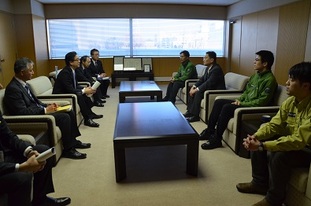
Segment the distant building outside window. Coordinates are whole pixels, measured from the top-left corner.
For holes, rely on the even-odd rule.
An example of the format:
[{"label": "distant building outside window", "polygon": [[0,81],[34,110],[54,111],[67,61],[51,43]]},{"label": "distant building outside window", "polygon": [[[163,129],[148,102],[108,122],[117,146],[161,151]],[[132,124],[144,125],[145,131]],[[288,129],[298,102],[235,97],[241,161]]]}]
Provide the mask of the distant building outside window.
[{"label": "distant building outside window", "polygon": [[172,19],[154,19],[150,18],[146,19],[140,18],[103,18],[99,19],[51,19],[47,20],[50,59],[64,58],[65,54],[71,51],[76,51],[79,56],[85,55],[89,55],[89,51],[94,48],[98,48],[101,57],[123,56],[136,57],[161,57],[178,56],[181,50],[188,50],[192,57],[199,56],[204,56],[205,52],[212,50],[216,52],[219,57],[224,55],[224,33],[225,24],[223,20],[206,20]]}]

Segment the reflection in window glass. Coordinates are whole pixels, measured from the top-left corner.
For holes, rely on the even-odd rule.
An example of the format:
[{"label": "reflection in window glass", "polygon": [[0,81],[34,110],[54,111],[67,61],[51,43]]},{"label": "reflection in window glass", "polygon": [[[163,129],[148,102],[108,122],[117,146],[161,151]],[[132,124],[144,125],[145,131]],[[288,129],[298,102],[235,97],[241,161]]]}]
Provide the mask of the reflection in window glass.
[{"label": "reflection in window glass", "polygon": [[47,20],[50,55],[50,58],[64,58],[65,54],[71,51],[76,51],[80,56],[85,55],[89,55],[89,51],[93,48],[97,48],[100,52],[101,57],[110,56],[177,56],[181,50],[188,50],[192,56],[203,56],[207,50],[214,50],[218,56],[223,56],[224,40],[224,21],[220,20],[195,20],[173,19],[122,19],[59,19]]}]

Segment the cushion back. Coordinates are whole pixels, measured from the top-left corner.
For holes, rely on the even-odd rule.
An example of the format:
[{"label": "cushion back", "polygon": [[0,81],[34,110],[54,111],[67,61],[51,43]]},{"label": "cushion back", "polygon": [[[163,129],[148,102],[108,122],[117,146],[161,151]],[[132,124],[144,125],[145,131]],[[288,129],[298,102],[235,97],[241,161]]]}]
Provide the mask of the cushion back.
[{"label": "cushion back", "polygon": [[51,95],[53,90],[53,87],[51,82],[48,77],[44,76],[41,76],[37,77],[27,81],[31,89],[35,96],[46,95]]},{"label": "cushion back", "polygon": [[249,80],[249,77],[244,75],[239,74],[231,72],[229,72],[225,74],[224,79],[225,77],[225,81],[226,89],[229,90],[235,90],[242,91],[244,90],[246,85]]},{"label": "cushion back", "polygon": [[198,78],[201,78],[204,74],[207,67],[207,66],[201,64],[197,64],[196,67],[197,72],[198,76]]},{"label": "cushion back", "polygon": [[275,105],[280,106],[288,97],[287,90],[286,92],[286,87],[281,85],[278,85],[276,92],[275,92],[273,105]]}]

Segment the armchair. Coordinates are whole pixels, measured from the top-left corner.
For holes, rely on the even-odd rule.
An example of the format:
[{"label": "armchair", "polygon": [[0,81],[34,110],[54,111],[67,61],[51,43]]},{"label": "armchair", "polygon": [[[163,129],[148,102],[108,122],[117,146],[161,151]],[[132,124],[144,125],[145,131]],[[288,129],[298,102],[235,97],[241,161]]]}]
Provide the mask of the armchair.
[{"label": "armchair", "polygon": [[61,105],[70,104],[71,104],[73,109],[76,113],[77,120],[77,124],[80,125],[83,119],[82,115],[80,111],[80,108],[78,104],[77,96],[74,94],[52,94],[53,88],[52,84],[48,77],[44,76],[41,76],[37,77],[27,81],[31,89],[35,96],[43,102],[46,103],[56,102]]},{"label": "armchair", "polygon": [[247,76],[231,72],[229,72],[224,75],[225,80],[226,90],[208,90],[204,92],[204,97],[201,102],[200,118],[206,123],[211,112],[214,104],[214,102],[217,96],[225,96],[238,95],[238,96],[242,94],[248,81],[249,81],[249,77]]},{"label": "armchair", "polygon": [[[197,64],[196,67],[197,72],[198,76],[198,78],[196,79],[189,79],[185,81],[185,87],[179,90],[177,97],[185,104],[187,104],[188,93],[190,89],[190,87],[196,83],[204,74],[207,67],[207,66],[201,64]],[[174,71],[173,76],[177,73],[175,72]]]},{"label": "armchair", "polygon": [[[244,153],[244,152],[241,153],[242,148],[241,141],[242,136],[241,135],[241,125],[242,121],[252,120],[257,119],[261,119],[261,115],[267,114],[273,117],[277,112],[282,102],[288,97],[285,86],[278,85],[278,87],[274,99],[274,106],[258,107],[244,107],[236,109],[234,116],[229,122],[226,130],[223,135],[223,140],[235,153],[240,155]],[[285,205],[290,205],[311,206],[311,164],[309,168],[299,168],[293,169],[291,177],[287,186],[287,195],[285,201]],[[226,98],[235,99],[237,96],[231,96],[224,97],[220,96],[216,98]],[[311,152],[310,149],[305,149],[306,152]]]},{"label": "armchair", "polygon": [[[241,136],[241,125],[242,121],[249,120],[260,120],[262,115],[267,114],[271,116],[275,115],[279,109],[279,107],[282,103],[288,96],[286,91],[286,87],[279,84],[276,92],[274,96],[273,106],[251,107],[244,107],[238,108],[235,110],[234,117],[229,120],[227,127],[223,134],[223,141],[237,154],[238,154],[241,147],[243,146],[239,144],[239,143],[242,137]],[[231,99],[235,99],[239,96],[235,95],[237,96],[219,96],[215,99],[225,99],[223,98]]]},{"label": "armchair", "polygon": [[8,115],[7,111],[4,105],[3,100],[5,92],[5,88],[0,91],[0,111],[2,112],[3,116],[11,130],[17,134],[24,134],[26,133],[35,137],[43,134],[47,137],[47,144],[51,147],[55,147],[56,151],[56,155],[52,158],[54,158],[54,166],[61,156],[62,152],[62,148],[61,133],[60,129],[56,125],[55,118],[51,115]]}]

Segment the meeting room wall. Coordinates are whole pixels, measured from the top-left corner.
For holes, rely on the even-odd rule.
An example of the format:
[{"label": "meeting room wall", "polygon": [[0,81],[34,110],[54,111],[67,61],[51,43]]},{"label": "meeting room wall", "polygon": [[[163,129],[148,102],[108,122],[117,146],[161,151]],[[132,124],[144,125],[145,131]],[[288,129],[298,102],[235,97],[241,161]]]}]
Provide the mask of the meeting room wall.
[{"label": "meeting room wall", "polygon": [[[40,75],[45,75],[54,70],[54,65],[64,66],[64,60],[49,60],[48,56],[45,18],[66,18],[101,17],[135,17],[190,18],[227,19],[227,8],[222,7],[195,5],[171,5],[123,4],[119,5],[111,4],[97,4],[93,6],[87,4],[61,5],[43,5],[34,0],[14,0],[15,3],[13,7],[10,0],[2,0],[0,7],[0,22],[6,22],[0,25],[0,42],[7,42],[0,48],[0,56],[5,56],[5,62],[2,63],[3,70],[6,70],[4,80],[0,80],[6,84],[11,78],[14,73],[9,73],[12,69],[16,57],[25,56],[32,58],[35,62],[35,76]],[[252,65],[254,58],[254,53],[260,48],[268,48],[276,53],[276,61],[273,69],[280,83],[284,81],[289,66],[300,60],[307,59],[310,52],[310,41],[311,33],[307,28],[310,23],[310,0],[301,0],[293,3],[256,12],[247,8],[242,11],[235,12],[235,24],[227,24],[232,27],[231,38],[228,42],[232,42],[231,47],[231,51],[226,52],[226,56],[217,60],[226,72],[229,70],[240,73],[249,75],[252,71]],[[169,77],[174,70],[175,72],[179,63],[178,53],[176,57],[164,58],[153,58],[153,67],[156,77]],[[103,58],[104,65],[108,72],[112,73],[112,58]],[[202,57],[190,58],[195,64],[202,63]],[[293,54],[285,52],[290,48]],[[230,62],[226,60],[230,54],[231,54]],[[286,0],[286,4],[287,2],[296,0]],[[264,0],[259,2],[268,3]],[[247,13],[245,10],[252,11]],[[242,2],[250,2],[248,0]],[[4,30],[5,35],[2,34]]]},{"label": "meeting room wall", "polygon": [[255,52],[262,49],[267,49],[272,51],[275,55],[275,62],[273,67],[273,71],[279,84],[285,85],[288,75],[287,71],[293,65],[302,61],[310,61],[311,47],[310,20],[311,22],[310,11],[311,0],[302,0],[296,2],[274,8],[269,9],[249,14],[242,15],[237,17],[231,27],[232,36],[231,57],[229,64],[232,71],[246,75],[250,75],[254,73],[253,67],[253,63],[255,56]]}]

